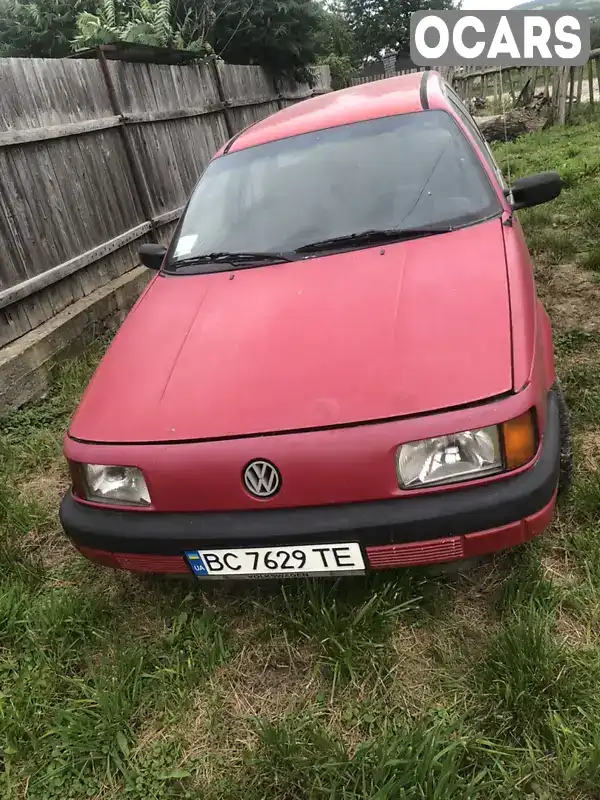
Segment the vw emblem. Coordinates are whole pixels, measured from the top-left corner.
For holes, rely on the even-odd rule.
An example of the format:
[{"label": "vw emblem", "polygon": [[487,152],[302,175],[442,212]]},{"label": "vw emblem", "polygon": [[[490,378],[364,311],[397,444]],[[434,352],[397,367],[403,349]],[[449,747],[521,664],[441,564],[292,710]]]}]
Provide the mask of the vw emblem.
[{"label": "vw emblem", "polygon": [[269,462],[264,460],[254,460],[248,464],[243,473],[243,479],[245,486],[249,493],[256,497],[263,498],[271,497],[277,493],[281,485],[281,477],[279,472],[275,466]]}]

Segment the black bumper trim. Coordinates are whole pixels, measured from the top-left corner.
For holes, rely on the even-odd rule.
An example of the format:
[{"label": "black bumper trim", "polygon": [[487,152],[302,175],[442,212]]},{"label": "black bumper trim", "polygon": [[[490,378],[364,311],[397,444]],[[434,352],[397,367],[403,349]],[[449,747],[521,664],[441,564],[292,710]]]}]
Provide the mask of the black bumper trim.
[{"label": "black bumper trim", "polygon": [[419,541],[482,531],[506,525],[536,513],[551,501],[558,483],[560,455],[560,436],[558,402],[554,392],[549,392],[546,428],[540,455],[532,467],[519,475],[464,489],[455,488],[432,495],[318,507],[248,511],[178,513],[119,511],[86,506],[75,501],[69,491],[62,500],[59,515],[63,529],[75,544],[99,550],[139,554],[174,555],[198,546],[209,547],[259,546],[354,540],[366,546]]}]

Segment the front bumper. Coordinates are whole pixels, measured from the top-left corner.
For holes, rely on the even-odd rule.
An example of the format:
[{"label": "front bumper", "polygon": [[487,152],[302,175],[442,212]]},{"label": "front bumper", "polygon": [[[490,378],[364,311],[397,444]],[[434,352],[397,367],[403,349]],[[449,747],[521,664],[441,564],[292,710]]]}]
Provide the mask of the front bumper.
[{"label": "front bumper", "polygon": [[493,481],[484,485],[450,489],[425,496],[317,507],[223,512],[167,513],[102,509],[78,503],[69,492],[63,497],[59,514],[63,528],[76,547],[87,557],[107,566],[143,572],[188,573],[189,569],[182,556],[183,550],[359,541],[371,569],[448,562],[509,548],[525,541],[542,532],[552,519],[560,464],[560,436],[558,402],[555,394],[550,391],[544,437],[539,455],[531,467],[518,475]]}]

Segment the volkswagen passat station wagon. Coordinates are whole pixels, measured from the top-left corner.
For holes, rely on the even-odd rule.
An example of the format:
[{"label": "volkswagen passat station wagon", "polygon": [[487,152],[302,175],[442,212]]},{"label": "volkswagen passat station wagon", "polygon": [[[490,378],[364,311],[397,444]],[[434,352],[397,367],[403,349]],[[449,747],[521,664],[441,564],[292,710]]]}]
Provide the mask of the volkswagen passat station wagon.
[{"label": "volkswagen passat station wagon", "polygon": [[234,136],[216,153],[199,179],[168,248],[146,243],[139,252],[142,263],[156,272],[108,348],[73,417],[63,445],[73,482],[59,509],[63,529],[82,554],[100,565],[134,571],[196,575],[198,579],[354,574],[387,568],[461,561],[515,546],[541,533],[551,522],[558,494],[567,490],[571,471],[569,415],[556,377],[550,321],[536,294],[532,265],[517,210],[552,200],[561,190],[561,179],[554,171],[522,178],[507,186],[488,146],[463,103],[437,72],[429,71],[366,84],[306,100],[258,122]]}]

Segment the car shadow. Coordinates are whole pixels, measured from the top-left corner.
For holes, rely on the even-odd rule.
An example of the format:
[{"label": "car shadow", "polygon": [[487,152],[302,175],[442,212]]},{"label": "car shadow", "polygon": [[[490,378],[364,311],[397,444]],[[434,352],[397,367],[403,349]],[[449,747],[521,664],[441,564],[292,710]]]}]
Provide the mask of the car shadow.
[{"label": "car shadow", "polygon": [[444,596],[452,596],[462,589],[488,594],[501,586],[527,552],[528,544],[487,557],[465,561],[421,567],[411,567],[370,572],[361,576],[346,576],[231,580],[227,579],[199,579],[194,576],[143,576],[139,580],[149,592],[168,604],[170,599],[175,603],[190,595],[211,606],[232,602],[256,605],[267,604],[284,596],[292,603],[308,594],[316,594],[324,600],[359,606],[375,593],[390,593],[400,602],[416,602],[433,612]]}]

